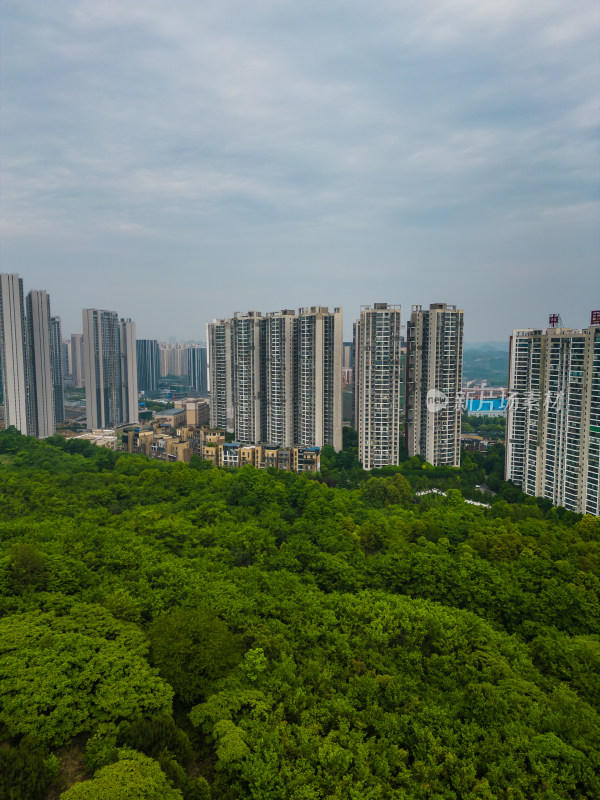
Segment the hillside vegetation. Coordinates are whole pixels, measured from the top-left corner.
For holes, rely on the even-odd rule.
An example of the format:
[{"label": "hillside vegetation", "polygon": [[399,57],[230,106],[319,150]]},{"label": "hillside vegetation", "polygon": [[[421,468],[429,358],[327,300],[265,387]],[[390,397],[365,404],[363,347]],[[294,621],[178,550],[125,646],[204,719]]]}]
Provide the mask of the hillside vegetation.
[{"label": "hillside vegetation", "polygon": [[600,797],[600,580],[600,519],[578,516],[534,502],[510,503],[510,492],[488,509],[466,504],[460,491],[415,498],[414,491],[433,470],[416,462],[363,481],[358,488],[334,488],[306,476],[245,468],[235,471],[150,461],[59,438],[40,443],[9,430],[0,436],[0,797],[10,800],[140,800],[239,800],[556,800]]}]

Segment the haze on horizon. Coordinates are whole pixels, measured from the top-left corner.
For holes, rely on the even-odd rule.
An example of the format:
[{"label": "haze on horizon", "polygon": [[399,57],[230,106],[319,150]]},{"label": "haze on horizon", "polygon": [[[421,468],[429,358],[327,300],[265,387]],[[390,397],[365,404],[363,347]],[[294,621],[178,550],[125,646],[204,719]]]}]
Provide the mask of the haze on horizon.
[{"label": "haze on horizon", "polygon": [[205,339],[205,322],[244,309],[265,311],[319,304],[344,307],[346,339],[362,304],[383,301],[402,304],[405,322],[412,304],[445,301],[465,308],[465,338],[470,341],[505,340],[513,327],[545,326],[549,312],[560,312],[566,326],[587,326],[591,309],[600,307],[598,155],[600,6],[591,0],[491,0],[353,1],[324,3],[283,0],[230,1],[88,0],[6,0],[2,36],[2,271],[20,273],[27,288],[47,289],[66,334],[80,331],[82,307],[110,308],[136,321],[138,338]]}]

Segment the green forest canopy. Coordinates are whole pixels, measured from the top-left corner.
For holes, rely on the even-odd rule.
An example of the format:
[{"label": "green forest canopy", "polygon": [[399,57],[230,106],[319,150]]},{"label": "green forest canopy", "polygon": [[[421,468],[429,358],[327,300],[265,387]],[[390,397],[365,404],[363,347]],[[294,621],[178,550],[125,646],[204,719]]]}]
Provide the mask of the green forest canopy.
[{"label": "green forest canopy", "polygon": [[[600,614],[599,609],[600,519],[578,516],[522,496],[507,484],[489,509],[466,504],[458,488],[471,486],[480,464],[472,460],[461,470],[436,470],[417,461],[361,479],[356,488],[335,488],[308,476],[244,469],[233,471],[167,464],[60,438],[38,443],[11,430],[0,434],[0,796],[10,798],[147,798],[293,800],[461,800],[591,798],[599,797]],[[449,494],[416,498],[413,490],[438,481]]]}]

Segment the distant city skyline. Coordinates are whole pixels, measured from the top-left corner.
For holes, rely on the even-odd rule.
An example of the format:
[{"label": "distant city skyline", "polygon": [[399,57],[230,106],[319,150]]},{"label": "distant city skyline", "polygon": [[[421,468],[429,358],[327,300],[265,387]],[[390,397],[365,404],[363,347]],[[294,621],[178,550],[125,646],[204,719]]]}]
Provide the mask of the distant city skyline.
[{"label": "distant city skyline", "polygon": [[465,310],[465,341],[507,340],[513,328],[545,325],[549,313],[560,312],[565,325],[582,328],[599,302],[600,227],[598,123],[600,8],[593,0],[515,3],[504,0],[424,0],[420,3],[356,2],[337,4],[182,0],[174,4],[78,0],[7,0],[3,8],[0,141],[3,171],[1,199],[3,270],[23,276],[26,285],[50,293],[65,335],[79,333],[82,308],[114,308],[136,320],[139,338],[202,340],[208,321],[251,309],[266,311],[317,305],[344,308],[346,341],[362,304],[401,303],[405,321],[413,304],[452,303]]}]

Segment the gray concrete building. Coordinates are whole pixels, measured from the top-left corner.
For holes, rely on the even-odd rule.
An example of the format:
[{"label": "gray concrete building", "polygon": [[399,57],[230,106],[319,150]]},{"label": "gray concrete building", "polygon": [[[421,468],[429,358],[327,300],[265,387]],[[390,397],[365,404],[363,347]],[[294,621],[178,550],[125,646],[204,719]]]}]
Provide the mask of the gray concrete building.
[{"label": "gray concrete building", "polygon": [[55,420],[53,382],[53,368],[51,354],[51,320],[49,295],[45,291],[33,290],[28,293],[26,300],[26,311],[27,333],[26,343],[28,360],[27,369],[28,429],[29,434],[38,438],[45,438],[52,435],[56,429]]},{"label": "gray concrete building", "polygon": [[53,379],[54,403],[54,409],[55,423],[63,422],[65,418],[64,407],[64,383],[65,373],[64,354],[65,348],[62,340],[61,323],[60,317],[53,316],[50,322],[50,344]]},{"label": "gray concrete building", "polygon": [[120,321],[116,312],[103,310],[85,309],[83,313],[83,328],[87,429],[100,429],[113,428],[126,423],[138,421],[137,400],[137,364],[135,330],[135,324],[130,320]]},{"label": "gray concrete building", "polygon": [[208,391],[207,362],[207,349],[203,346],[195,344],[186,346],[187,372],[189,387],[202,395],[206,395]]},{"label": "gray concrete building", "polygon": [[137,376],[138,390],[151,393],[157,392],[159,387],[160,367],[160,354],[158,341],[145,339],[136,341],[137,365]]},{"label": "gray concrete building", "polygon": [[83,334],[71,334],[71,378],[73,388],[83,388],[85,384],[85,360]]}]

